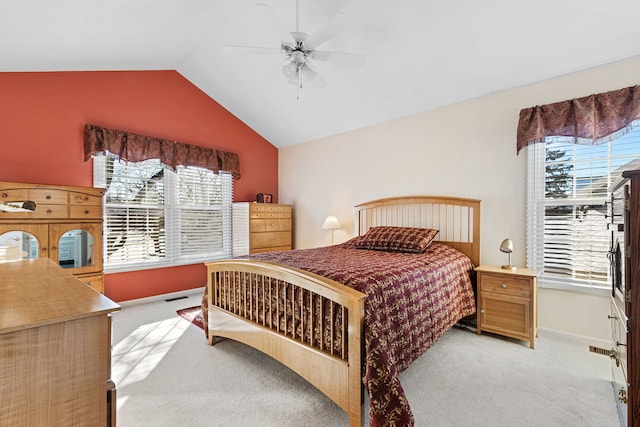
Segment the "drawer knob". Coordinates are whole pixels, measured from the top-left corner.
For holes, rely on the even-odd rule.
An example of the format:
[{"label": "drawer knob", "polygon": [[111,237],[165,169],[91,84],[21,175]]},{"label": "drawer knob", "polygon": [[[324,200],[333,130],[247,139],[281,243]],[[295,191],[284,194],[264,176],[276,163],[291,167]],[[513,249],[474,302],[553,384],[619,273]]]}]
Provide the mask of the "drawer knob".
[{"label": "drawer knob", "polygon": [[608,316],[607,315],[608,319],[617,319],[617,316],[613,316],[609,315]]},{"label": "drawer knob", "polygon": [[503,283],[502,285],[501,283],[501,288],[506,289],[507,287],[507,285]]}]

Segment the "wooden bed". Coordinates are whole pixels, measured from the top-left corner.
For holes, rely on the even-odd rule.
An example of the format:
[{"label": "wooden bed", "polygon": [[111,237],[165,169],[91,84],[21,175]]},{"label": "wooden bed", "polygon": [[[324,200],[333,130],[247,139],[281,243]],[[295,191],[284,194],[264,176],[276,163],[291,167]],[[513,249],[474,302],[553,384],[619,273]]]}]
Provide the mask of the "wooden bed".
[{"label": "wooden bed", "polygon": [[[213,345],[218,337],[229,338],[249,345],[274,358],[299,374],[331,399],[348,414],[351,426],[363,426],[363,355],[364,343],[363,330],[365,314],[365,294],[335,281],[304,270],[263,261],[247,259],[233,259],[206,263],[208,271],[208,280],[203,311],[207,325],[206,332],[209,344]],[[394,226],[439,229],[438,242],[453,247],[468,256],[474,265],[478,266],[480,255],[480,200],[449,197],[416,196],[383,199],[355,206],[355,234],[361,237],[373,226]],[[265,313],[272,310],[270,292],[284,292],[293,302],[277,309],[289,313],[284,317],[293,323],[270,322]],[[321,321],[319,326],[304,324],[317,306],[330,311],[328,317],[344,319],[337,324]],[[328,345],[322,340],[306,339],[301,331],[311,330],[310,335],[330,336],[331,342],[340,341],[337,345]]]}]

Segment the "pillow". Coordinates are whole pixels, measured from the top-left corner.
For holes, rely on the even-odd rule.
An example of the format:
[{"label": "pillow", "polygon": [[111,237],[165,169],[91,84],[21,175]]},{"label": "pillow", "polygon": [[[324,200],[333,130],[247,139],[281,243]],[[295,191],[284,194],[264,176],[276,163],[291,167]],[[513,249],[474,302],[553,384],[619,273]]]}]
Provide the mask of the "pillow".
[{"label": "pillow", "polygon": [[439,232],[438,230],[430,229],[406,227],[382,226],[377,226],[369,229],[365,235],[361,236],[355,244],[355,248],[398,252],[421,253],[425,251]]}]

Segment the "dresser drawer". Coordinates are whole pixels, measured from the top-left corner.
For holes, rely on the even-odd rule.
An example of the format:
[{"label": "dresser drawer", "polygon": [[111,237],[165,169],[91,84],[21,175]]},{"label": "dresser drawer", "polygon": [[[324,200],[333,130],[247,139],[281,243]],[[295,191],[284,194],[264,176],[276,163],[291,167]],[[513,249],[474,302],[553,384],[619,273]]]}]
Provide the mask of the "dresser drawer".
[{"label": "dresser drawer", "polygon": [[279,218],[278,213],[279,212],[262,210],[263,211],[254,211],[250,213],[250,218],[253,219],[275,219]]},{"label": "dresser drawer", "polygon": [[102,205],[102,197],[99,197],[82,193],[74,192],[69,192],[69,203],[72,204],[82,205],[86,204],[93,205]]},{"label": "dresser drawer", "polygon": [[35,218],[42,219],[46,218],[57,219],[64,219],[68,218],[68,208],[67,204],[61,205],[37,204],[35,211],[33,213],[29,214],[29,218]]},{"label": "dresser drawer", "polygon": [[249,231],[252,233],[258,233],[265,232],[266,230],[266,225],[267,221],[263,219],[251,219],[249,222]]},{"label": "dresser drawer", "polygon": [[29,198],[34,201],[38,204],[42,203],[45,204],[62,204],[66,205],[68,202],[68,192],[63,190],[48,189],[45,188],[41,189],[29,189]]},{"label": "dresser drawer", "polygon": [[271,232],[276,231],[280,231],[280,220],[276,218],[272,219],[270,219],[266,220],[266,231]]},{"label": "dresser drawer", "polygon": [[522,279],[514,277],[509,277],[487,274],[481,274],[480,282],[481,292],[493,292],[522,297],[529,297],[531,293],[531,287],[529,279]]},{"label": "dresser drawer", "polygon": [[290,219],[282,219],[282,218],[278,220],[278,230],[281,231],[289,231],[289,233],[292,229],[292,220]]},{"label": "dresser drawer", "polygon": [[69,210],[70,218],[102,218],[102,205],[88,205],[70,205]]},{"label": "dresser drawer", "polygon": [[0,203],[12,202],[13,201],[19,202],[23,202],[29,198],[27,189],[6,189],[4,190],[0,190]]},{"label": "dresser drawer", "polygon": [[281,207],[279,211],[278,212],[278,217],[282,219],[291,219],[292,217],[291,211],[290,207]]},{"label": "dresser drawer", "polygon": [[279,224],[279,219],[250,219],[250,233],[260,233],[265,232],[280,231]]},{"label": "dresser drawer", "polygon": [[258,248],[264,248],[286,246],[291,246],[291,232],[271,232],[259,233],[251,234],[250,241],[250,245],[251,249]]},{"label": "dresser drawer", "polygon": [[261,216],[265,216],[263,215],[269,213],[273,214],[279,212],[282,207],[281,205],[265,203],[251,203],[250,206],[250,213],[251,215],[255,214]]}]

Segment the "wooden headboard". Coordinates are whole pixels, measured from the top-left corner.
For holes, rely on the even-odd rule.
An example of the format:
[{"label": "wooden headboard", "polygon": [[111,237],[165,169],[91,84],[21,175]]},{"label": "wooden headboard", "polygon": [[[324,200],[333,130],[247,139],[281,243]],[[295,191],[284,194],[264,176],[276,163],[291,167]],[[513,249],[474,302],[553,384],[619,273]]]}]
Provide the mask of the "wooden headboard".
[{"label": "wooden headboard", "polygon": [[440,231],[435,240],[453,247],[466,254],[477,267],[480,262],[480,200],[473,199],[439,196],[411,196],[380,199],[355,206],[355,235],[364,235],[371,226],[393,226],[416,227],[436,229]]}]

